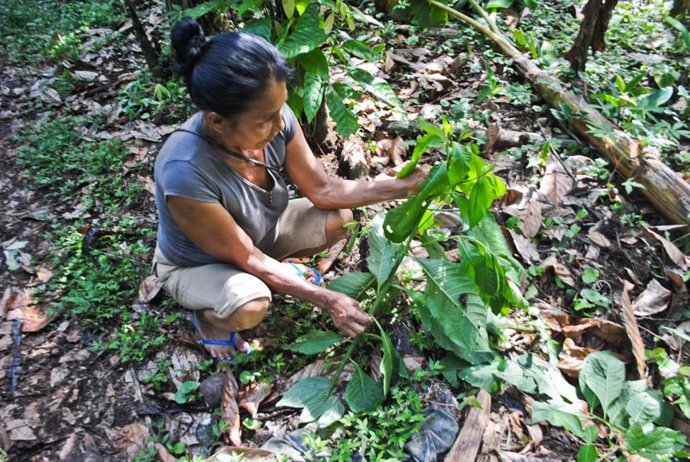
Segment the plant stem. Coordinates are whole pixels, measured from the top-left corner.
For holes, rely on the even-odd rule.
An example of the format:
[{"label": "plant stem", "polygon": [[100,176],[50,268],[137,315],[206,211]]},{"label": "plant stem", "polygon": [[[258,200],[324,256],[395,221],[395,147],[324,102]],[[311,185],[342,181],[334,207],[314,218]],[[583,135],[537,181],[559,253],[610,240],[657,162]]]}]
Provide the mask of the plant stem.
[{"label": "plant stem", "polygon": [[[380,314],[384,300],[389,291],[390,287],[395,280],[396,272],[404,257],[406,256],[413,238],[416,234],[417,227],[424,214],[422,210],[412,231],[405,241],[400,251],[396,254],[396,258],[391,273],[379,290],[376,299],[368,311],[371,316],[376,319]],[[334,389],[346,364],[348,363],[355,349],[361,342],[364,336],[360,335],[354,339],[348,348],[331,380],[327,394],[330,395]]]}]

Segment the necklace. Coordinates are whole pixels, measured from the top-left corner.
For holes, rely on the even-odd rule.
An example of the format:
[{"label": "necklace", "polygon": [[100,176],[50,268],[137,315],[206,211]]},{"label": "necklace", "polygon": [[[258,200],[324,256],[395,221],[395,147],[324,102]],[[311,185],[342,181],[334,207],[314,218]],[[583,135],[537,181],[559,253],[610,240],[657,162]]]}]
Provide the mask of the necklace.
[{"label": "necklace", "polygon": [[210,138],[204,136],[196,132],[180,128],[174,130],[176,131],[188,133],[196,136],[202,139],[210,145],[220,150],[225,154],[250,164],[256,167],[263,167],[271,170],[277,173],[280,173],[280,169],[269,165],[263,162],[251,158],[243,154],[231,150],[222,144]]}]

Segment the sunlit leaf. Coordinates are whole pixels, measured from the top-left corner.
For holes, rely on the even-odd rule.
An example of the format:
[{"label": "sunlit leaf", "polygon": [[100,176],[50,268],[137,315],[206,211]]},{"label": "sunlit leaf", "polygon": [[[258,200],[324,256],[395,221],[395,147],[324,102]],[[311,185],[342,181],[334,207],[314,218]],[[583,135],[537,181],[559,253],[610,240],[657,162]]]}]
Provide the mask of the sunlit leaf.
[{"label": "sunlit leaf", "polygon": [[370,272],[374,275],[380,288],[395,269],[396,260],[400,252],[404,251],[404,247],[400,244],[387,239],[383,232],[384,220],[383,214],[377,214],[372,221],[369,235],[370,250],[366,261]]},{"label": "sunlit leaf", "polygon": [[308,8],[305,12],[297,21],[292,32],[276,45],[285,58],[290,59],[302,54],[307,53],[317,48],[326,41],[327,36],[320,26],[317,9],[315,7]]},{"label": "sunlit leaf", "polygon": [[354,134],[358,130],[359,126],[357,115],[345,106],[340,95],[330,86],[326,90],[326,100],[330,115],[336,125],[336,131],[344,137]]},{"label": "sunlit leaf", "polygon": [[347,69],[348,74],[368,92],[377,98],[396,108],[403,110],[402,105],[394,91],[386,81],[380,78],[374,76],[364,69],[351,67]]},{"label": "sunlit leaf", "polygon": [[621,394],[623,390],[625,379],[625,366],[623,363],[608,352],[596,352],[587,356],[585,360],[579,376],[579,382],[580,388],[592,409],[595,407],[596,403],[600,403],[606,415],[611,405]]},{"label": "sunlit leaf", "polygon": [[331,331],[314,330],[305,335],[298,337],[294,343],[289,345],[285,346],[286,349],[300,353],[310,355],[321,353],[333,345],[343,340],[343,337]]}]

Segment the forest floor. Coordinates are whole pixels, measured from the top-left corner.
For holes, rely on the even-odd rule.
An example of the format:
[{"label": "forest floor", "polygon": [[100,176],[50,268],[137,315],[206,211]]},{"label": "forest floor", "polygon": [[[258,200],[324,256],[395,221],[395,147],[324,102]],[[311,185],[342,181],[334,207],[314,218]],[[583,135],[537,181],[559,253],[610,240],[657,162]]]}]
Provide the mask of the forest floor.
[{"label": "forest floor", "polygon": [[[219,418],[223,379],[230,370],[240,384],[242,444],[255,449],[272,439],[307,460],[371,460],[377,446],[381,460],[400,460],[415,450],[392,444],[400,427],[406,439],[435,408],[458,423],[454,432],[442,421],[439,439],[453,443],[459,429],[472,435],[479,449],[478,460],[525,461],[574,461],[582,441],[563,429],[529,418],[533,399],[511,384],[493,384],[490,396],[442,372],[440,351],[432,349],[413,315],[401,315],[389,328],[410,374],[381,409],[367,418],[350,417],[347,429],[294,442],[300,412],[274,405],[295,379],[323,372],[324,363],[282,348],[315,327],[330,329],[327,319],[299,301],[278,295],[266,322],[248,334],[259,350],[228,368],[210,362],[184,312],[147,280],[155,241],[156,216],[151,167],[166,135],[193,112],[178,83],[155,85],[144,64],[129,21],[120,11],[117,21],[80,30],[77,41],[56,59],[28,59],[6,51],[0,75],[0,241],[4,252],[0,260],[0,461],[91,461],[203,459],[219,448],[225,428]],[[375,178],[408,157],[416,135],[415,118],[439,121],[442,116],[460,118],[483,144],[482,155],[496,166],[494,172],[506,181],[509,193],[492,208],[517,257],[529,271],[523,286],[532,308],[509,314],[513,328],[506,327],[497,346],[507,359],[532,351],[563,372],[562,382],[574,386],[585,356],[592,351],[608,350],[627,363],[630,379],[641,377],[657,389],[665,378],[658,364],[666,357],[688,365],[688,259],[670,239],[678,235],[636,191],[626,195],[623,180],[591,150],[561,131],[551,112],[486,44],[473,43],[464,28],[418,29],[394,28],[386,40],[387,60],[366,68],[386,78],[404,103],[407,122],[383,103],[367,96],[355,106],[361,126],[356,138],[343,141],[332,132],[329,146],[314,149],[330,173],[349,176],[353,170],[340,160],[343,146],[362,152],[364,177]],[[324,279],[362,269],[367,243],[356,242],[349,252],[340,250]],[[141,15],[154,38],[164,41],[168,26],[158,3],[151,1]],[[492,77],[486,71],[489,61],[503,88],[477,98]],[[669,426],[689,436],[690,423],[679,411]],[[363,225],[380,207],[358,209],[356,217]],[[331,444],[339,439],[352,440],[349,451]],[[522,134],[517,143],[504,140],[510,130]],[[638,347],[648,351],[647,364],[633,353]],[[379,353],[363,351],[357,357],[375,361]],[[43,14],[57,2],[45,1],[35,14]],[[623,453],[603,446],[611,458]],[[456,222],[446,225],[450,232],[459,232]],[[311,262],[317,265],[328,257],[320,255]],[[563,144],[544,142],[556,136]]]}]

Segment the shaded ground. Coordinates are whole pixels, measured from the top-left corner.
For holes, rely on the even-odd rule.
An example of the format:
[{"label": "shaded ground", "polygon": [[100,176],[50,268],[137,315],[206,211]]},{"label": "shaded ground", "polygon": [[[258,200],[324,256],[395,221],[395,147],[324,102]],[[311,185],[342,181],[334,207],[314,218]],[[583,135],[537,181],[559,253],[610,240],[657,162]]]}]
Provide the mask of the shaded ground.
[{"label": "shaded ground", "polygon": [[[22,242],[15,256],[19,267],[10,272],[6,259],[0,270],[4,297],[0,309],[0,399],[0,446],[8,451],[10,460],[131,461],[153,435],[159,456],[182,455],[186,449],[173,446],[179,441],[202,456],[204,447],[217,443],[218,412],[198,399],[179,405],[174,396],[185,381],[201,381],[212,375],[215,366],[207,360],[188,323],[180,320],[178,307],[163,297],[145,303],[135,295],[141,279],[130,283],[132,323],[146,314],[166,321],[157,326],[158,333],[173,341],[157,346],[150,344],[143,364],[124,361],[122,350],[94,352],[94,344],[115,340],[115,332],[82,323],[78,316],[55,319],[43,328],[40,309],[33,319],[31,306],[44,307],[60,295],[42,293],[55,268],[49,266],[55,243],[45,237],[56,228],[71,229],[87,224],[93,230],[113,211],[84,212],[83,197],[49,197],[45,189],[34,189],[17,164],[18,142],[13,136],[59,113],[84,114],[103,112],[107,122],[102,126],[82,126],[82,135],[96,139],[122,138],[130,152],[119,172],[125,183],[139,184],[143,192],[150,188],[151,164],[164,137],[186,112],[159,114],[146,121],[126,116],[117,91],[136,78],[134,71],[144,65],[138,53],[131,58],[120,50],[136,48],[130,30],[124,29],[121,39],[76,62],[76,69],[95,70],[97,77],[63,98],[53,89],[57,81],[56,67],[3,66],[0,82],[0,185],[3,214],[0,223],[0,240],[5,251]],[[612,328],[619,335],[613,339],[583,332],[571,336],[567,330],[578,322],[573,318],[546,316],[544,320],[558,342],[573,341],[559,356],[564,372],[578,367],[577,348],[612,349],[634,364],[618,302],[625,279],[634,282],[633,299],[656,279],[670,291],[665,309],[639,320],[646,348],[659,344],[660,325],[678,326],[687,319],[688,299],[682,264],[639,224],[662,225],[652,208],[635,197],[632,203],[604,186],[608,178],[596,176],[582,148],[573,148],[563,165],[553,156],[541,166],[533,161],[542,146],[521,146],[489,150],[484,154],[497,164],[496,170],[509,184],[510,195],[494,210],[518,256],[527,267],[541,268],[525,285],[532,297],[532,305],[544,311],[561,308],[571,315],[588,314],[621,324]],[[406,104],[410,117],[434,118],[443,113],[461,115],[468,130],[480,132],[480,140],[497,127],[544,136],[556,125],[546,111],[535,113],[528,110],[539,101],[519,104],[501,97],[473,105],[486,79],[481,49],[473,45],[467,52],[468,40],[454,35],[422,35],[417,46],[410,46],[408,33],[402,30],[387,44],[392,54],[376,71],[385,74]],[[269,321],[250,335],[265,349],[246,364],[232,367],[237,378],[243,369],[270,376],[274,385],[273,395],[254,418],[263,424],[257,431],[244,428],[243,442],[251,448],[297,427],[297,413],[274,406],[280,393],[287,388],[288,378],[310,362],[280,349],[313,324],[329,328],[324,319],[293,300],[278,299]],[[530,423],[526,397],[510,387],[494,396],[480,460],[573,460],[579,444],[573,436],[554,427]],[[105,236],[86,244],[95,248],[140,243],[148,252],[130,255],[144,276],[154,247],[155,212],[151,195],[145,192],[138,201],[125,205],[108,223],[125,223],[116,238]],[[408,142],[418,134],[408,124],[400,124],[382,104],[366,98],[357,108],[362,124],[361,137],[368,142],[387,140],[375,153],[366,151],[372,177],[392,166],[390,147],[397,136]],[[461,428],[465,414],[459,411],[457,398],[468,389],[451,390],[444,382],[431,378],[419,381],[415,390],[426,407],[440,403],[450,408]],[[589,307],[578,313],[571,309],[582,287],[581,273],[591,267],[601,273],[596,290],[611,300],[612,309]],[[543,348],[535,331],[506,330],[502,347],[507,358]],[[327,279],[358,268],[364,257],[357,249],[339,258]],[[35,326],[37,332],[18,334],[22,324],[11,315],[22,311],[25,325]],[[561,175],[572,180],[569,187],[560,189],[547,180]],[[321,156],[330,173],[339,169],[336,155]],[[149,28],[161,25],[155,7],[148,18]],[[442,357],[439,352],[425,350],[421,362]],[[415,344],[398,333],[399,349]],[[507,81],[514,79],[507,67],[496,72]],[[527,314],[517,313],[514,320],[533,325]],[[688,363],[677,338],[676,358]],[[281,368],[275,360],[277,354],[286,355]],[[652,367],[651,378],[658,381],[658,372]],[[372,211],[361,210],[362,219]]]}]

